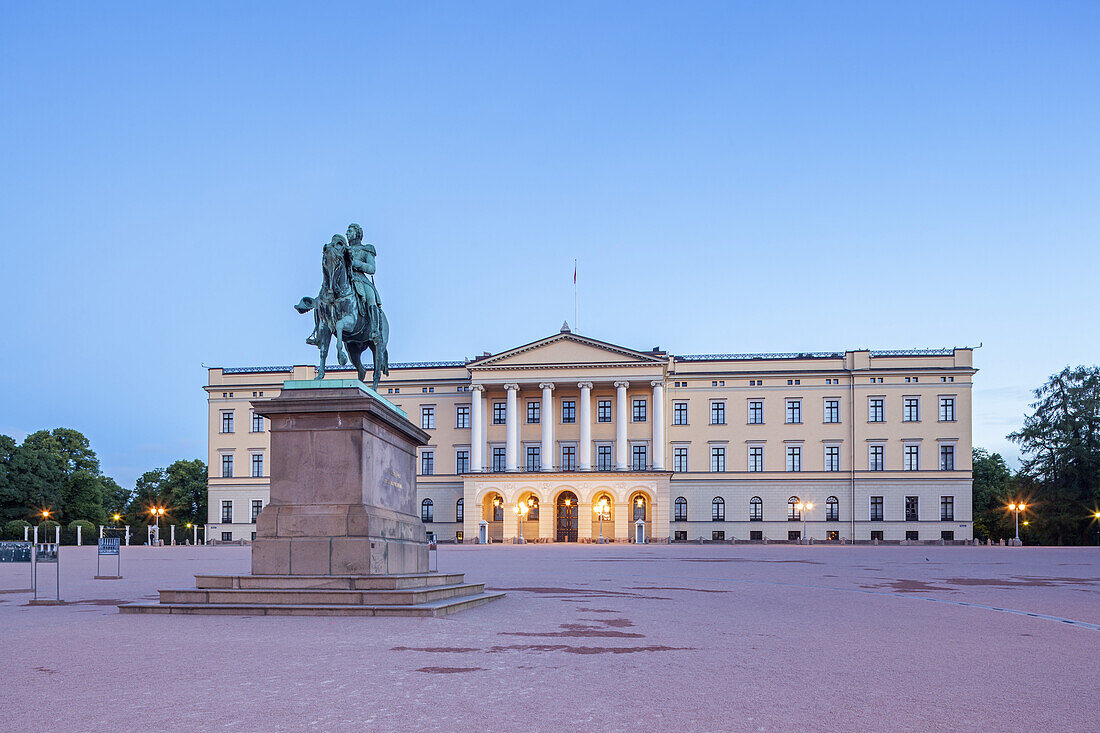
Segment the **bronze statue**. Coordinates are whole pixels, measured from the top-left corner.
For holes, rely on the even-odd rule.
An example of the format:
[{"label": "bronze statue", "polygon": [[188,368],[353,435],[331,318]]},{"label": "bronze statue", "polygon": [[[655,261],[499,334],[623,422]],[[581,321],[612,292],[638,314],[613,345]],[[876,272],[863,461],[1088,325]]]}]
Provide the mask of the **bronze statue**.
[{"label": "bronze statue", "polygon": [[357,370],[359,381],[365,381],[366,369],[361,360],[361,354],[369,348],[373,356],[372,386],[376,391],[381,374],[388,374],[388,345],[389,328],[373,278],[376,268],[374,245],[362,243],[363,231],[357,223],[348,226],[347,237],[337,234],[324,246],[322,256],[323,282],[317,298],[304,297],[295,307],[301,314],[313,310],[316,327],[306,342],[319,347],[320,351],[317,379],[324,378],[327,355],[332,337],[336,337],[339,364],[347,364],[349,358]]}]

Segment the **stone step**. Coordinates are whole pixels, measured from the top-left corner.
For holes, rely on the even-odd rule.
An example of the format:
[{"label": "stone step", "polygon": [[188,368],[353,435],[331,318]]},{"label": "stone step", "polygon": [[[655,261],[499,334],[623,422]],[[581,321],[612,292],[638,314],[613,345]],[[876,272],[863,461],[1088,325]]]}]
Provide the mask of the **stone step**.
[{"label": "stone step", "polygon": [[307,604],[291,605],[252,603],[224,604],[189,603],[125,604],[118,606],[120,613],[133,614],[234,615],[238,616],[269,615],[314,616],[381,616],[436,617],[472,608],[503,597],[503,592],[483,592],[478,594],[450,598],[426,603],[402,605],[327,605]]},{"label": "stone step", "polygon": [[296,589],[369,590],[393,590],[462,584],[465,575],[461,573],[442,574],[435,572],[431,573],[383,575],[347,575],[343,576],[317,575],[288,576],[284,575],[196,575],[196,586],[200,589]]},{"label": "stone step", "polygon": [[459,597],[477,595],[484,592],[484,583],[471,584],[458,584],[407,589],[359,590],[326,589],[272,588],[248,589],[169,589],[160,591],[160,603],[165,604],[257,605],[302,605],[307,606],[330,605],[355,606],[371,605],[378,606],[398,605],[403,606],[424,604]]}]

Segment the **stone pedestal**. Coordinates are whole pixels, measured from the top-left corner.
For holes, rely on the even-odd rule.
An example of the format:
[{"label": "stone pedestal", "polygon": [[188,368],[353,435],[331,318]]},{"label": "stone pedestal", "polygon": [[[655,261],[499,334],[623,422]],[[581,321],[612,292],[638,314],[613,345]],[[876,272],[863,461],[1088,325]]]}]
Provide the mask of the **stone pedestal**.
[{"label": "stone pedestal", "polygon": [[256,413],[270,419],[270,502],[259,515],[252,553],[253,575],[361,575],[423,573],[429,569],[425,529],[416,512],[415,473],[418,447],[427,443],[429,436],[406,419],[405,414],[358,380],[287,381],[279,398],[252,403]]}]

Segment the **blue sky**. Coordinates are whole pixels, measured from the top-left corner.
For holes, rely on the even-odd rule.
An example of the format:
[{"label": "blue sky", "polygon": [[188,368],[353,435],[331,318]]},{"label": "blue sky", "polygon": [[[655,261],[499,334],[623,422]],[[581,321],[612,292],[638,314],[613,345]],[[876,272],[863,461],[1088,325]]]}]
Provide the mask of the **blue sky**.
[{"label": "blue sky", "polygon": [[317,289],[321,243],[356,220],[379,249],[379,284],[393,329],[393,360],[456,359],[532,341],[573,320],[572,260],[580,266],[581,332],[624,345],[686,353],[976,345],[975,444],[1014,454],[1003,436],[1019,424],[1033,388],[1067,364],[1097,363],[1097,235],[1100,218],[1100,3],[915,3],[71,3],[9,2],[0,6],[0,286],[5,305],[0,387],[0,431],[19,438],[36,429],[68,425],[89,434],[107,472],[129,487],[140,472],[182,457],[205,457],[204,365],[312,364],[317,353],[302,342],[312,326],[290,306]]}]

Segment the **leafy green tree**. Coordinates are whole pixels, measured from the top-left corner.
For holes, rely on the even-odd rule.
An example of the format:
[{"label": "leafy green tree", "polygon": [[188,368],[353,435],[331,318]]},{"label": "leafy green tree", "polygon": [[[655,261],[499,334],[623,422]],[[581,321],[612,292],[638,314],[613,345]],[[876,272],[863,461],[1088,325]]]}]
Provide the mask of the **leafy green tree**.
[{"label": "leafy green tree", "polygon": [[4,538],[8,540],[23,540],[24,534],[24,527],[30,527],[29,521],[21,520],[12,520],[4,523]]},{"label": "leafy green tree", "polygon": [[1100,366],[1065,368],[1035,391],[1035,400],[1022,428],[1007,437],[1020,445],[1024,461],[1018,476],[1021,496],[1035,513],[1035,523],[1029,526],[1031,533],[1045,541],[1059,544],[1087,542],[1091,524],[1091,516],[1100,504]]},{"label": "leafy green tree", "polygon": [[12,518],[27,518],[35,515],[45,508],[60,514],[63,495],[63,484],[65,480],[65,460],[48,441],[40,440],[30,443],[26,439],[13,454],[11,462],[11,480],[16,488],[16,499],[14,505],[4,507],[6,515]]},{"label": "leafy green tree", "polygon": [[206,523],[207,513],[207,466],[202,460],[178,460],[166,468],[166,481],[164,487],[168,494],[172,522],[179,524],[189,523],[200,524]]},{"label": "leafy green tree", "polygon": [[8,435],[0,435],[0,521],[23,519],[26,513],[25,507],[27,502],[23,491],[15,479],[12,466],[15,455],[18,450],[18,443]]},{"label": "leafy green tree", "polygon": [[991,453],[981,448],[974,448],[973,453],[973,490],[974,532],[976,538],[997,540],[1015,536],[1008,532],[1005,507],[1010,501],[1012,474],[1000,453]]}]

